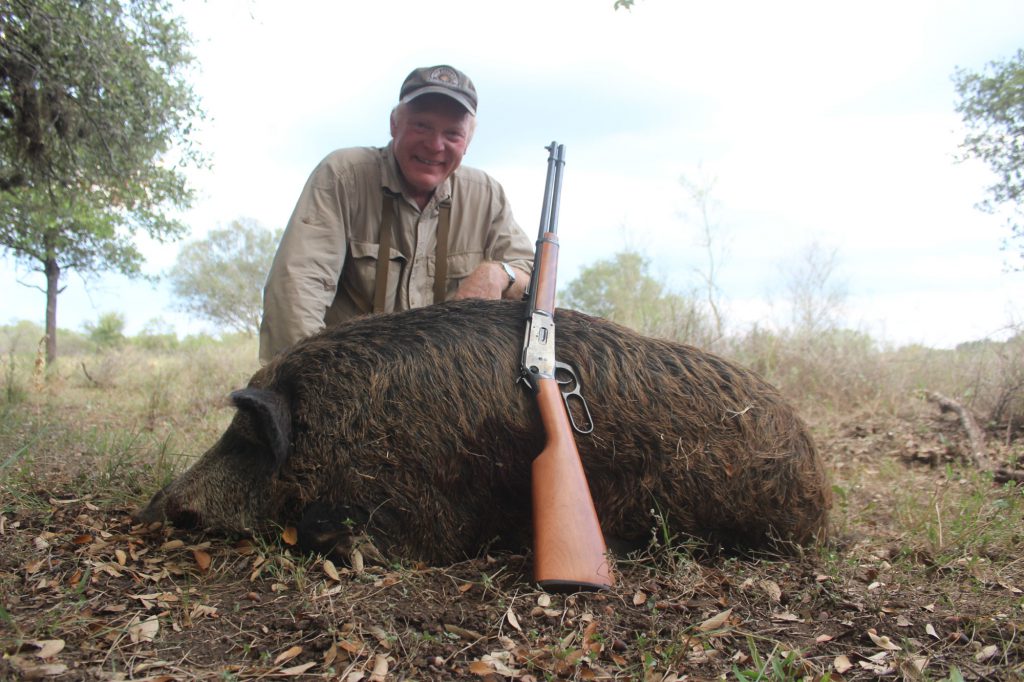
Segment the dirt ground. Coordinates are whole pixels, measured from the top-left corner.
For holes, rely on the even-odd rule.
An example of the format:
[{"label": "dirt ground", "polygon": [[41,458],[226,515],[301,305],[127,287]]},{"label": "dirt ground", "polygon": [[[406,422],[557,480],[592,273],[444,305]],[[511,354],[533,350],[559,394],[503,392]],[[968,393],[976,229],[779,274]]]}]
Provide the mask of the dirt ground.
[{"label": "dirt ground", "polygon": [[[132,526],[125,497],[108,494],[103,471],[52,465],[25,483],[0,488],[0,678],[73,680],[300,679],[379,680],[703,680],[1024,679],[1024,562],[1019,557],[1022,530],[999,526],[1008,518],[1020,518],[1021,492],[1010,484],[1004,486],[960,463],[966,446],[957,423],[921,402],[899,415],[855,415],[812,425],[836,486],[832,541],[797,556],[719,557],[690,542],[673,547],[654,545],[642,556],[618,559],[615,589],[600,594],[546,595],[530,581],[530,556],[496,554],[446,567],[339,565],[293,552],[287,531],[274,538],[224,538]],[[7,433],[0,457],[15,457],[25,434]],[[1009,449],[992,446],[1002,465],[1018,466]],[[81,453],[51,452],[54,461],[81,457]],[[944,505],[955,499],[959,510],[951,514]]]}]

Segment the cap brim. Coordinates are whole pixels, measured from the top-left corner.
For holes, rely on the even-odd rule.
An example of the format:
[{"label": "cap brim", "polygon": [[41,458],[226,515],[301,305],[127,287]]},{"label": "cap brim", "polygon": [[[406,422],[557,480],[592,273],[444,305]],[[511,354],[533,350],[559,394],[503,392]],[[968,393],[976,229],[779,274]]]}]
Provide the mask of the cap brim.
[{"label": "cap brim", "polygon": [[469,99],[443,86],[425,86],[415,91],[401,100],[400,103],[407,103],[421,96],[428,94],[438,94],[446,96],[457,102],[467,110],[472,115],[476,116],[476,107],[472,105]]}]

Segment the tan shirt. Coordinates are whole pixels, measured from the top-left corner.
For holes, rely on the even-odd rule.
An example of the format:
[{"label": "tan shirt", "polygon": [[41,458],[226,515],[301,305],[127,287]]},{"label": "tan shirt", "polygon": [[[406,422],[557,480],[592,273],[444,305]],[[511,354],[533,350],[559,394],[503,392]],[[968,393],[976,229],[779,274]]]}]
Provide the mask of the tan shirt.
[{"label": "tan shirt", "polygon": [[[390,145],[383,148],[352,148],[333,151],[314,169],[301,194],[279,245],[264,290],[264,307],[260,336],[260,360],[264,363],[285,348],[320,329],[372,311],[384,191],[400,195],[403,186]],[[447,297],[451,299],[462,280],[484,261],[505,261],[521,271],[532,272],[533,244],[515,221],[502,187],[485,172],[462,166],[434,192],[434,196],[422,211],[412,200],[400,196],[391,250],[385,310],[403,310],[432,304],[438,204],[451,197],[451,228],[448,252]]]}]

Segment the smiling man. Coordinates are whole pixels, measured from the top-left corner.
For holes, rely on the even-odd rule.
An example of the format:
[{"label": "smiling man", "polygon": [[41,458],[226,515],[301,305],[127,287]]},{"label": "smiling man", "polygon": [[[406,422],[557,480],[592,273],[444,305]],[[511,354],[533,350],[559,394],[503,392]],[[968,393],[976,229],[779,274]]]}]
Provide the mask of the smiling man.
[{"label": "smiling man", "polygon": [[264,363],[291,344],[325,327],[362,314],[408,309],[459,298],[522,298],[532,266],[533,244],[514,219],[501,185],[482,171],[460,166],[476,127],[477,93],[469,77],[454,68],[444,65],[415,69],[405,80],[390,120],[391,142],[386,147],[345,148],[329,154],[310,175],[289,221],[266,282],[260,340],[260,360]]}]

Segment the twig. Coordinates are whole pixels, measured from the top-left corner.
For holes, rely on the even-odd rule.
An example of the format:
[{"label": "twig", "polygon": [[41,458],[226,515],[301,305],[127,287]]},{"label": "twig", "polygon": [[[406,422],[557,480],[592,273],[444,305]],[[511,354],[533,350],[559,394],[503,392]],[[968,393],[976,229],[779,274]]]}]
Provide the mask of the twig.
[{"label": "twig", "polygon": [[947,412],[951,411],[957,414],[968,438],[972,463],[980,469],[992,470],[992,466],[987,453],[984,434],[971,413],[957,401],[932,391],[926,391],[925,395],[928,401],[937,404],[942,412]]}]

